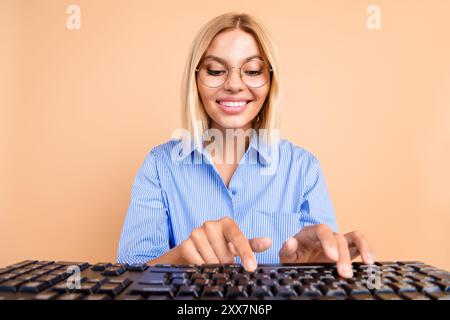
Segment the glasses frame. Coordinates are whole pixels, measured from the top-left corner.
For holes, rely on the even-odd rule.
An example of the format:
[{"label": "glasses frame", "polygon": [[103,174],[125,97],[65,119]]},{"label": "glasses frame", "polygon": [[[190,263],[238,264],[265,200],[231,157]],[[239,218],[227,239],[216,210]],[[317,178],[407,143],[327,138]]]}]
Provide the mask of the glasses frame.
[{"label": "glasses frame", "polygon": [[[223,83],[217,86],[212,86],[208,85],[200,79],[201,82],[206,86],[212,88],[218,88],[224,85],[228,80],[231,73],[232,69],[239,69],[240,78],[243,83],[248,87],[253,88],[259,88],[265,85],[270,79],[273,72],[273,69],[271,65],[265,61],[261,59],[255,58],[248,60],[242,63],[240,67],[231,66],[227,63],[225,61],[221,61],[213,58],[209,58],[200,62],[198,66],[195,70],[195,71],[197,75],[200,70],[201,66],[206,62],[204,61],[208,61],[212,60],[225,65],[227,69],[227,76]],[[243,79],[243,75],[242,66],[249,62],[253,61],[256,60],[262,62],[268,67],[269,71],[269,79],[261,85],[259,86],[249,86]]]}]

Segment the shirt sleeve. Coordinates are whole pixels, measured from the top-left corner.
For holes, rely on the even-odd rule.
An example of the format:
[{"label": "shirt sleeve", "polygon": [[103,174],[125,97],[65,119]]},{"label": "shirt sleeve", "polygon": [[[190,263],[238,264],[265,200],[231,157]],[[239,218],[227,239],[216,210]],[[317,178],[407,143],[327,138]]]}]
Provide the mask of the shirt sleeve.
[{"label": "shirt sleeve", "polygon": [[333,206],[324,178],[323,172],[319,162],[312,154],[309,160],[304,179],[305,179],[305,187],[301,207],[301,227],[318,224],[327,224],[334,232],[338,232],[338,226]]},{"label": "shirt sleeve", "polygon": [[132,186],[131,199],[125,220],[118,247],[117,260],[120,263],[144,263],[161,255],[169,250],[169,221],[158,174],[156,157],[152,150],[150,151],[139,170]]}]

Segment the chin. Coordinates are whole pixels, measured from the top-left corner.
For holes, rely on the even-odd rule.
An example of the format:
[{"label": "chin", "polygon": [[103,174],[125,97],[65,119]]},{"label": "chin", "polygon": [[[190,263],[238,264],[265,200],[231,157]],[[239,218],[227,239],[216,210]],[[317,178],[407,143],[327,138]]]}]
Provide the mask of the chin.
[{"label": "chin", "polygon": [[243,128],[247,126],[248,126],[249,122],[251,122],[251,119],[222,119],[219,121],[216,122],[221,126],[226,129],[236,129]]}]

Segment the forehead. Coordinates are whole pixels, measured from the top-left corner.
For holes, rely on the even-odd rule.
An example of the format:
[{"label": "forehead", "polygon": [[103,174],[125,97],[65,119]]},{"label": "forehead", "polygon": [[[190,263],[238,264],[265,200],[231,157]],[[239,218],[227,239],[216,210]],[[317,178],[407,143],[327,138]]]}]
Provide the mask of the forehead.
[{"label": "forehead", "polygon": [[221,32],[214,38],[204,56],[213,55],[231,63],[237,63],[242,62],[246,59],[251,56],[257,55],[262,56],[257,42],[253,35],[238,29]]}]

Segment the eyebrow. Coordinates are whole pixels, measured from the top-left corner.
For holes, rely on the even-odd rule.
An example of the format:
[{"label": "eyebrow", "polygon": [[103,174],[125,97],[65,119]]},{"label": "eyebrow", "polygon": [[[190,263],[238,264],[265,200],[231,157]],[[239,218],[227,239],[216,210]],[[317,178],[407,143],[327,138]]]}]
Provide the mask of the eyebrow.
[{"label": "eyebrow", "polygon": [[[201,60],[212,59],[213,59],[223,63],[227,64],[227,62],[226,60],[221,58],[217,56],[211,55],[207,55]],[[242,62],[245,62],[251,60],[255,58],[257,58],[264,61],[264,60],[260,55],[256,54],[248,57],[242,60]]]}]

